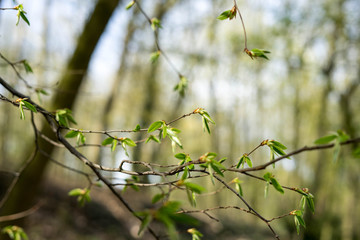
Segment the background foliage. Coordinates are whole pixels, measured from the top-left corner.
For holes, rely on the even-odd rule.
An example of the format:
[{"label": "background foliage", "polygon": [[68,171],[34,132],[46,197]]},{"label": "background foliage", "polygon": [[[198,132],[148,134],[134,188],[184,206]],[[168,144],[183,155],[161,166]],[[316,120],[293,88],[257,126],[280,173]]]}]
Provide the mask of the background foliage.
[{"label": "background foliage", "polygon": [[[225,157],[235,165],[245,152],[249,152],[266,139],[274,139],[286,145],[289,151],[311,144],[318,138],[341,129],[352,138],[359,135],[359,79],[360,71],[359,34],[360,16],[359,5],[356,0],[286,1],[273,1],[267,4],[262,1],[238,2],[246,26],[249,49],[261,48],[270,50],[269,61],[262,59],[251,60],[243,51],[244,37],[240,20],[220,21],[216,17],[234,5],[232,1],[141,1],[142,8],[148,15],[161,21],[157,40],[145,17],[136,8],[126,9],[127,2],[120,2],[97,46],[71,112],[78,125],[69,125],[77,128],[97,130],[112,129],[134,129],[138,123],[143,129],[160,120],[170,121],[199,107],[205,108],[217,125],[209,124],[211,136],[202,130],[201,116],[192,116],[175,123],[173,127],[182,131],[178,135],[184,150],[176,147],[176,153],[186,152],[195,159],[207,152],[216,152],[219,159]],[[50,99],[58,90],[58,81],[66,68],[80,34],[96,2],[37,0],[23,3],[31,26],[21,20],[16,28],[16,11],[0,11],[0,53],[14,62],[25,59],[34,73],[27,73],[24,68],[19,67],[27,83],[19,79],[9,65],[1,59],[0,72],[15,88],[29,95],[46,108],[51,108]],[[333,160],[333,150],[306,152],[277,163],[275,178],[284,185],[291,187],[307,187],[315,197],[315,214],[305,213],[306,230],[298,238],[293,218],[284,218],[273,225],[284,239],[360,239],[359,219],[360,207],[357,203],[360,196],[359,160],[352,155],[356,145],[343,147],[337,160]],[[25,121],[19,118],[19,110],[11,105],[0,102],[0,170],[17,171],[23,162],[21,149],[32,143],[33,135],[29,112],[25,112]],[[266,217],[278,216],[291,211],[299,205],[299,195],[288,191],[283,195],[270,188],[267,198],[263,196],[265,183],[233,173],[240,179],[244,197]],[[263,223],[249,214],[228,210],[221,210],[211,213],[223,221],[217,222],[203,215],[196,215],[212,228],[211,234],[220,236],[243,235],[251,239],[259,238],[258,234],[271,237]],[[178,164],[169,140],[160,145],[153,142],[135,145],[128,141],[125,147],[131,159],[162,164]],[[51,163],[46,179],[68,190],[88,184],[86,178]],[[117,166],[127,155],[119,146],[112,153],[109,148],[83,147],[78,150],[94,162],[108,166]],[[210,197],[197,197],[197,205],[203,208],[236,205],[238,200],[223,191]],[[89,169],[62,148],[58,148],[53,158],[70,167],[89,173]],[[77,142],[81,144],[86,137],[86,143],[107,145],[106,137],[99,134],[84,133]],[[251,159],[256,165],[268,162],[269,152],[266,148],[255,151]],[[117,136],[138,141],[147,137],[144,133],[122,133]],[[113,183],[126,183],[124,174],[108,173]],[[142,189],[150,201],[138,204],[149,204],[157,189]],[[213,186],[208,178],[208,182],[196,182],[209,190]],[[13,6],[13,2],[2,0],[0,7]],[[85,69],[71,69],[70,74],[79,74]],[[154,176],[141,181],[154,182],[160,180]],[[0,93],[11,98],[10,94],[0,87]],[[181,93],[181,81],[189,87]],[[157,43],[166,55],[159,54]],[[185,196],[174,194],[174,198],[181,199]],[[262,177],[266,172],[258,172],[257,176]],[[27,84],[38,90],[36,94]],[[173,90],[176,85],[181,94]]]}]

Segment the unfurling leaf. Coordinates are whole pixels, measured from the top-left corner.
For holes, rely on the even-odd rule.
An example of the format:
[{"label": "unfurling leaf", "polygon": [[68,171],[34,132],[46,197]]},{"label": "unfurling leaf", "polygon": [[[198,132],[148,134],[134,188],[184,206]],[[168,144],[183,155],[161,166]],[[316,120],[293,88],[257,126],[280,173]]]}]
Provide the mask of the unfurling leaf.
[{"label": "unfurling leaf", "polygon": [[322,137],[318,139],[313,143],[317,144],[325,144],[329,143],[338,137],[337,136],[336,134],[332,134],[330,135],[329,135]]},{"label": "unfurling leaf", "polygon": [[156,63],[161,53],[160,51],[155,51],[157,52],[153,52],[150,57],[151,64],[152,62],[153,64]]},{"label": "unfurling leaf", "polygon": [[125,9],[128,10],[135,4],[135,1],[134,0],[130,1],[126,6]]},{"label": "unfurling leaf", "polygon": [[153,123],[152,123],[148,129],[148,133],[152,132],[160,128],[164,125],[165,125],[165,122],[163,121],[157,121]]}]

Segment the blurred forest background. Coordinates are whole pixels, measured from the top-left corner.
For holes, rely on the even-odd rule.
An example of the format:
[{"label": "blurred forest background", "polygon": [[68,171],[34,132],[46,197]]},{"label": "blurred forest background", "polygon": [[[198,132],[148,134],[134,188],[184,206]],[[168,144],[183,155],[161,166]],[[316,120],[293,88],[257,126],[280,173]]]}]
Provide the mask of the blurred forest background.
[{"label": "blurred forest background", "polygon": [[[286,145],[290,151],[313,144],[314,140],[340,128],[352,137],[360,136],[360,87],[360,5],[358,0],[239,1],[238,5],[242,13],[247,31],[249,48],[263,48],[271,51],[270,60],[251,60],[243,51],[244,38],[240,20],[220,21],[215,18],[223,11],[231,8],[234,1],[212,0],[142,0],[141,4],[146,13],[161,20],[162,27],[159,31],[159,45],[176,67],[190,82],[184,97],[172,90],[179,80],[178,75],[161,55],[156,65],[151,63],[150,56],[156,49],[152,30],[144,17],[136,7],[126,11],[127,0],[119,2],[91,57],[88,69],[71,69],[73,75],[86,73],[72,109],[79,129],[103,130],[108,129],[133,129],[138,124],[145,128],[158,119],[169,121],[200,107],[206,108],[216,123],[210,136],[202,131],[200,118],[193,116],[176,123],[175,127],[182,130],[180,135],[185,152],[196,158],[207,152],[215,152],[235,163],[243,153],[250,151],[264,139],[274,139]],[[77,45],[77,41],[97,1],[69,0],[65,1],[43,0],[23,0],[31,26],[22,22],[16,27],[16,11],[0,11],[0,52],[11,61],[26,59],[33,69],[33,74],[21,73],[31,86],[43,88],[49,95],[38,100],[36,94],[27,88],[6,62],[0,59],[0,75],[16,88],[29,95],[41,105],[52,110],[51,97],[57,93],[59,82]],[[292,217],[277,220],[273,225],[283,239],[360,239],[360,161],[351,155],[356,146],[346,146],[341,149],[340,158],[334,163],[331,150],[302,153],[279,163],[273,171],[281,184],[291,187],[308,187],[315,197],[315,214],[306,213],[305,217],[307,228],[297,235]],[[40,210],[31,217],[30,224],[26,229],[32,239],[107,239],[105,233],[91,234],[85,230],[91,224],[82,219],[86,226],[81,231],[72,225],[72,237],[65,234],[71,214],[77,211],[90,212],[100,206],[69,212],[65,207],[65,201],[71,201],[67,194],[70,189],[87,185],[84,177],[51,162],[46,171],[46,185],[44,195],[55,195],[60,201],[48,200],[45,208],[57,214],[47,214],[58,220],[47,229],[42,228],[54,220],[41,223]],[[20,121],[17,107],[0,102],[0,170],[17,171],[25,159],[23,149],[33,145],[33,132],[29,118]],[[212,212],[221,222],[214,221],[204,215],[195,215],[204,221],[206,239],[272,239],[265,224],[250,214],[228,210]],[[255,209],[268,218],[288,213],[298,207],[300,195],[288,191],[282,195],[271,189],[268,198],[264,198],[264,183],[240,175],[243,185],[244,196]],[[177,164],[168,141],[160,145],[151,143],[130,149],[130,159],[160,163]],[[134,239],[132,226],[140,223],[128,220],[121,209],[111,200],[106,191],[99,188],[92,195],[94,202],[104,203],[110,216],[127,222],[129,234],[115,235],[115,239]],[[92,161],[109,166],[117,166],[126,156],[121,149],[112,154],[108,148],[84,147],[80,151]],[[198,197],[198,207],[204,208],[222,205],[241,205],[237,199],[224,191],[214,196]],[[52,158],[68,166],[88,172],[88,168],[62,148],[57,148]],[[141,189],[141,194],[130,190],[128,197],[138,207],[148,204],[157,189]],[[268,149],[257,151],[252,158],[255,165],[269,160]],[[104,137],[98,134],[85,134],[87,143],[100,144]],[[124,174],[108,174],[114,183],[124,183]],[[0,0],[0,7],[13,7],[13,0]],[[145,137],[141,135],[124,134],[136,141]],[[0,87],[0,93],[11,98],[9,93]],[[117,231],[116,225],[106,232]],[[208,189],[213,184],[202,182]]]}]

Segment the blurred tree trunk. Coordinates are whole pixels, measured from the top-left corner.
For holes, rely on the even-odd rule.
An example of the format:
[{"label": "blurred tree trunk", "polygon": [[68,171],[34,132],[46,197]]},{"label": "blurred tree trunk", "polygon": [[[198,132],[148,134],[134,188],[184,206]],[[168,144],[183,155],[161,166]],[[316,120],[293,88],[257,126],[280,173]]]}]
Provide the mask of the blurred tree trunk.
[{"label": "blurred tree trunk", "polygon": [[[80,87],[86,73],[93,52],[112,14],[120,0],[99,0],[96,4],[94,10],[85,26],[83,31],[78,40],[76,48],[62,76],[60,77],[58,90],[53,98],[52,109],[72,108],[74,104]],[[32,207],[35,203],[36,197],[41,184],[49,160],[46,156],[38,152],[33,160],[25,164],[25,168],[17,179],[13,188],[0,204],[0,215],[7,215],[23,211]],[[38,145],[40,149],[50,155],[55,147],[47,141],[39,138]],[[47,123],[44,120],[41,132],[48,137],[55,139],[54,134]],[[28,149],[24,152],[27,159],[35,149],[31,143],[27,143]],[[82,72],[78,74],[74,74],[74,70]]]}]

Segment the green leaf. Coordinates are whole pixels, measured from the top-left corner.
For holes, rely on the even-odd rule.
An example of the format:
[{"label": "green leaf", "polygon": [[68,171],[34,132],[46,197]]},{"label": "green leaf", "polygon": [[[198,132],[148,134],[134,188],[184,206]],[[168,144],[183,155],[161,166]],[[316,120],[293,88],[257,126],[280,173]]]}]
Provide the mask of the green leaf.
[{"label": "green leaf", "polygon": [[238,192],[240,196],[243,196],[243,193],[242,188],[240,183],[236,183],[235,186],[236,191]]},{"label": "green leaf", "polygon": [[267,180],[264,190],[264,198],[267,198],[268,195],[269,183]]},{"label": "green leaf", "polygon": [[139,235],[146,229],[151,222],[152,220],[152,215],[149,213],[148,212],[142,220],[142,222],[139,229],[138,234]]},{"label": "green leaf", "polygon": [[33,71],[27,60],[23,60],[22,62],[25,69],[26,73],[33,73]]},{"label": "green leaf", "polygon": [[316,212],[315,211],[315,207],[314,200],[312,196],[308,196],[306,197],[306,201],[308,205],[308,206],[312,213]]},{"label": "green leaf", "polygon": [[84,189],[78,188],[74,188],[76,189],[72,189],[68,194],[70,196],[76,196],[83,195],[84,193]]},{"label": "green leaf", "polygon": [[155,204],[156,203],[165,197],[166,195],[162,193],[154,195],[154,197],[152,199],[152,204]]},{"label": "green leaf", "polygon": [[125,9],[128,10],[135,4],[135,1],[131,1],[126,5]]},{"label": "green leaf", "polygon": [[109,137],[104,140],[103,141],[101,145],[106,146],[104,145],[112,144],[112,143],[114,139],[111,137]]},{"label": "green leaf", "polygon": [[135,142],[129,138],[125,138],[120,141],[126,145],[131,146],[129,147],[133,147],[137,146]]},{"label": "green leaf", "polygon": [[218,166],[215,165],[214,162],[211,162],[210,165],[211,168],[217,173],[223,177],[224,177],[224,175],[218,167]]},{"label": "green leaf", "polygon": [[161,22],[160,20],[156,18],[152,18],[151,21],[151,28],[154,30],[152,31],[156,31],[158,28],[162,28]]},{"label": "green leaf", "polygon": [[276,146],[273,145],[269,147],[271,148],[271,149],[278,154],[282,156],[287,154],[281,149]]},{"label": "green leaf", "polygon": [[180,76],[180,80],[178,84],[174,87],[174,91],[178,91],[181,97],[184,97],[185,93],[186,88],[187,90],[188,83],[188,79],[185,77],[181,75]]},{"label": "green leaf", "polygon": [[153,64],[157,62],[157,61],[160,56],[161,52],[159,50],[157,51],[152,53],[150,57],[151,64],[152,62]]},{"label": "green leaf", "polygon": [[151,141],[156,141],[154,142],[160,143],[160,141],[156,136],[152,135],[151,135],[146,139],[145,143],[147,143]]},{"label": "green leaf", "polygon": [[337,131],[338,137],[339,138],[337,138],[340,143],[345,142],[350,138],[349,135],[347,135],[344,131],[340,130]]},{"label": "green leaf", "polygon": [[31,111],[36,113],[37,111],[37,110],[34,105],[33,105],[30,103],[24,100],[25,101],[22,101],[27,108]]},{"label": "green leaf", "polygon": [[269,172],[265,173],[267,174],[264,174],[263,178],[268,182],[270,182],[272,177],[274,176]]},{"label": "green leaf", "polygon": [[[118,141],[115,139],[113,139],[111,145],[111,150],[112,152],[115,151],[116,147],[117,147]],[[125,154],[126,152],[127,154],[126,149],[123,145],[123,147],[125,151]]]},{"label": "green leaf", "polygon": [[252,162],[249,157],[248,158],[246,155],[245,160],[247,164],[250,168],[253,166]]},{"label": "green leaf", "polygon": [[210,135],[211,133],[211,131],[208,124],[208,122],[204,117],[202,118],[203,128],[204,133],[206,130]]},{"label": "green leaf", "polygon": [[284,191],[282,187],[275,178],[271,178],[271,182],[274,188],[281,193],[284,194]]},{"label": "green leaf", "polygon": [[83,133],[81,132],[79,132],[77,136],[77,144],[80,145],[80,143],[85,144],[86,139]]},{"label": "green leaf", "polygon": [[231,12],[230,14],[231,10],[228,10],[223,12],[216,18],[220,20],[225,20],[229,18],[231,14]]},{"label": "green leaf", "polygon": [[300,203],[300,207],[301,211],[304,211],[305,210],[306,202],[306,197],[304,194],[301,198]]},{"label": "green leaf", "polygon": [[136,132],[140,131],[141,128],[139,124],[137,124],[135,128],[131,131]]},{"label": "green leaf", "polygon": [[205,188],[197,184],[189,182],[184,182],[183,185],[187,187],[185,188],[187,188],[193,192],[200,194],[206,190]]},{"label": "green leaf", "polygon": [[175,159],[176,158],[180,160],[185,160],[187,157],[187,155],[183,153],[178,153],[175,155]]},{"label": "green leaf", "polygon": [[238,164],[237,163],[236,168],[238,168],[242,165],[245,165],[242,163],[246,162],[244,161],[245,159],[245,155],[241,156],[243,157],[240,157]]},{"label": "green leaf", "polygon": [[23,105],[24,105],[21,101],[19,104],[20,118],[21,119],[25,119],[25,113],[24,115]]},{"label": "green leaf", "polygon": [[30,22],[29,21],[25,15],[26,12],[22,11],[19,11],[20,16],[30,27]]},{"label": "green leaf", "polygon": [[280,149],[285,150],[288,148],[279,142],[274,140],[272,140],[271,143],[275,146]]},{"label": "green leaf", "polygon": [[208,113],[209,112],[207,112],[204,110],[199,114],[203,115],[201,116],[205,118],[205,119],[213,124],[215,124],[215,121],[213,121]]},{"label": "green leaf", "polygon": [[160,128],[165,124],[164,121],[155,121],[157,122],[152,123],[148,129],[148,133],[152,132],[159,129]]},{"label": "green leaf", "polygon": [[68,132],[65,136],[65,138],[73,138],[78,136],[79,132],[77,131],[72,130]]},{"label": "green leaf", "polygon": [[305,222],[302,216],[296,215],[295,216],[302,227],[303,225],[304,229],[306,227]]},{"label": "green leaf", "polygon": [[338,135],[332,134],[330,135],[329,135],[322,137],[318,139],[313,143],[317,144],[325,144],[329,143],[338,137],[336,136]]},{"label": "green leaf", "polygon": [[269,59],[265,54],[265,53],[269,53],[271,52],[266,50],[260,49],[255,48],[251,50],[252,53],[255,58],[259,57],[269,60]]},{"label": "green leaf", "polygon": [[338,159],[340,154],[341,146],[339,142],[337,141],[336,140],[334,147],[333,158],[333,160],[335,163]]}]

